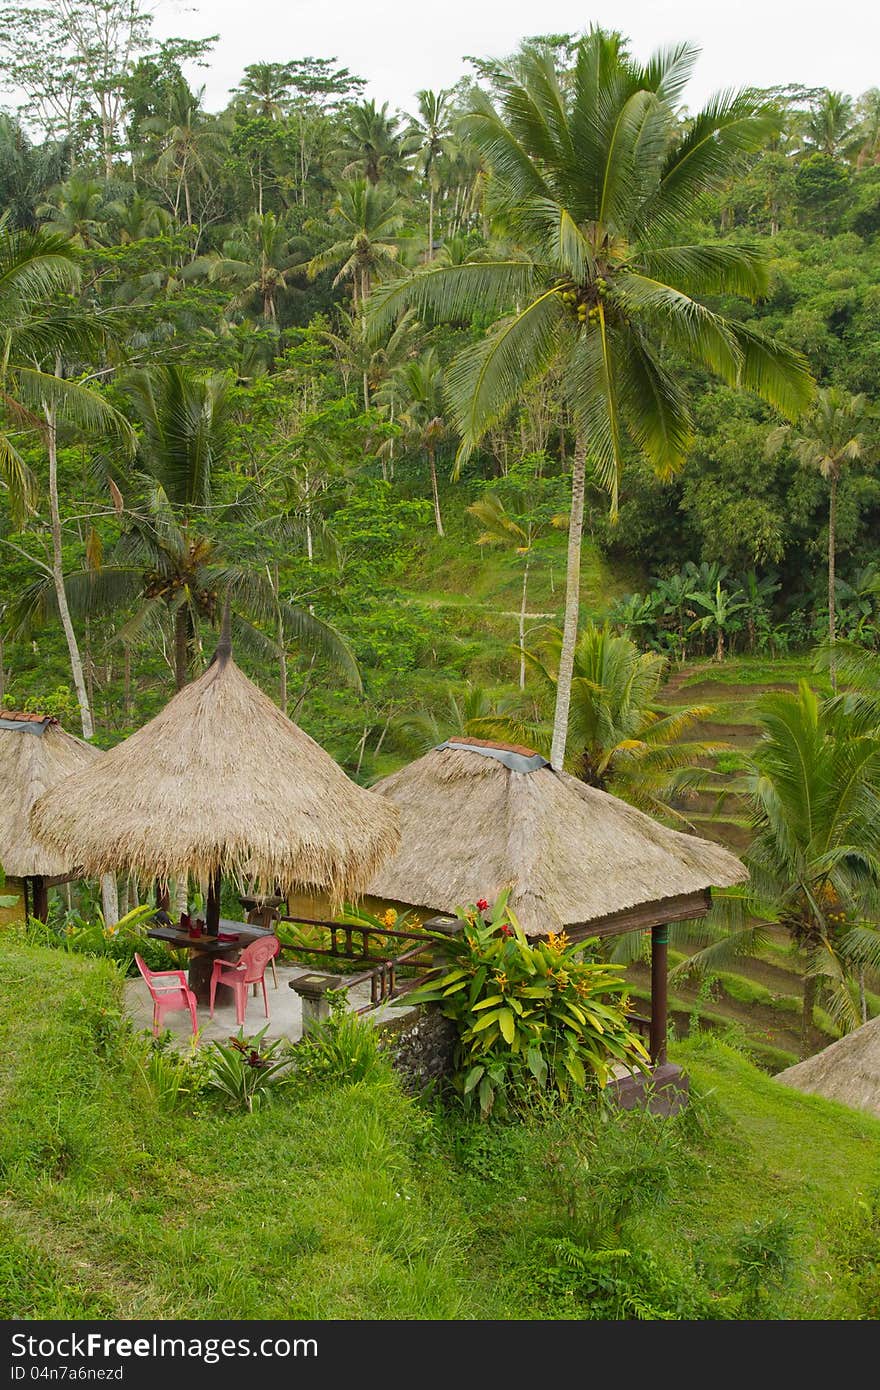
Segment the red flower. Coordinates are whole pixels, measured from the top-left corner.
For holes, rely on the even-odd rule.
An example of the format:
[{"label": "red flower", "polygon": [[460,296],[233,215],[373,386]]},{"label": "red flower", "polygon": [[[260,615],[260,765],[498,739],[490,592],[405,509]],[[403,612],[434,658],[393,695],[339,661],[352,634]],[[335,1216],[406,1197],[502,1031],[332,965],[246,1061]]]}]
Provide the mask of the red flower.
[{"label": "red flower", "polygon": [[513,934],[512,929],[508,924],[502,923],[500,926],[500,931],[505,937],[509,937]]},{"label": "red flower", "polygon": [[477,900],[476,907],[480,912],[484,912],[488,909],[489,905],[487,900],[483,898]]}]

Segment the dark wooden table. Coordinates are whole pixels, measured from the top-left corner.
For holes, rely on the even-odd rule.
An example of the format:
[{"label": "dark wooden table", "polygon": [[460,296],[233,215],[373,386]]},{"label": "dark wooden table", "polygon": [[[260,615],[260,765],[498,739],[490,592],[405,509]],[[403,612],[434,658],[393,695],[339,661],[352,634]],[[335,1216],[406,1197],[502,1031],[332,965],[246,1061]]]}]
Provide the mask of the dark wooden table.
[{"label": "dark wooden table", "polygon": [[[163,926],[150,929],[147,936],[164,942],[177,949],[187,949],[191,953],[188,974],[188,983],[199,1002],[207,1005],[210,1001],[210,984],[214,959],[219,958],[233,962],[238,960],[242,949],[261,937],[272,935],[271,931],[255,925],[220,919],[220,931],[238,935],[237,941],[227,941],[204,934],[195,937],[188,931],[175,926]],[[234,993],[228,985],[218,985],[215,1002],[220,1005],[234,1002]]]}]

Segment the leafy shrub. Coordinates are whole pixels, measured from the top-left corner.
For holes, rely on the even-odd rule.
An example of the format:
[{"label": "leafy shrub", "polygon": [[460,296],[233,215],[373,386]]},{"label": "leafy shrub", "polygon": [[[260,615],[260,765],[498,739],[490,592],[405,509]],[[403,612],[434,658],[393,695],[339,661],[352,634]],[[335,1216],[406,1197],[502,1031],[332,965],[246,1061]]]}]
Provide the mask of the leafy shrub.
[{"label": "leafy shrub", "polygon": [[60,920],[44,923],[32,917],[27,924],[27,935],[30,940],[40,945],[63,949],[68,952],[116,961],[125,974],[135,974],[134,955],[138,951],[152,969],[169,969],[170,955],[165,945],[146,936],[146,926],[155,914],[155,908],[148,905],[141,905],[133,909],[112,926],[106,926],[98,913],[97,920],[89,921],[75,911],[64,913]]},{"label": "leafy shrub", "polygon": [[204,1088],[224,1094],[234,1106],[251,1112],[262,1104],[272,1100],[275,1094],[291,1080],[289,1046],[284,1039],[275,1039],[270,1043],[264,1042],[267,1025],[260,1032],[249,1038],[244,1037],[243,1029],[226,1044],[214,1041],[206,1052]]},{"label": "leafy shrub", "polygon": [[535,1286],[553,1296],[554,1303],[575,1301],[579,1313],[587,1320],[678,1320],[719,1318],[726,1315],[694,1278],[688,1279],[663,1266],[654,1254],[644,1249],[624,1247],[590,1249],[564,1237],[558,1240],[545,1239],[537,1243],[532,1253],[529,1271]]},{"label": "leafy shrub", "polygon": [[736,1239],[733,1246],[734,1267],[730,1282],[739,1295],[742,1316],[748,1318],[772,1315],[772,1299],[787,1286],[794,1264],[793,1250],[795,1233],[791,1219],[785,1213],[755,1222]]},{"label": "leafy shrub", "polygon": [[459,908],[460,936],[435,935],[445,957],[424,986],[407,996],[407,1003],[436,1003],[458,1028],[455,1084],[468,1105],[478,1100],[481,1116],[504,1111],[510,1099],[550,1090],[565,1098],[573,1086],[582,1090],[591,1082],[603,1087],[612,1077],[613,1064],[621,1063],[631,1070],[648,1066],[648,1054],[626,1021],[626,985],[618,967],[583,958],[592,941],[572,945],[563,933],[530,944],[508,906],[506,893],[501,895],[490,913],[485,899],[465,910]]},{"label": "leafy shrub", "polygon": [[298,1078],[307,1080],[356,1082],[373,1076],[387,1064],[381,1050],[380,1038],[374,1026],[348,1011],[345,990],[328,991],[331,1013],[326,1021],[313,1025],[311,1030],[293,1049],[293,1064]]}]

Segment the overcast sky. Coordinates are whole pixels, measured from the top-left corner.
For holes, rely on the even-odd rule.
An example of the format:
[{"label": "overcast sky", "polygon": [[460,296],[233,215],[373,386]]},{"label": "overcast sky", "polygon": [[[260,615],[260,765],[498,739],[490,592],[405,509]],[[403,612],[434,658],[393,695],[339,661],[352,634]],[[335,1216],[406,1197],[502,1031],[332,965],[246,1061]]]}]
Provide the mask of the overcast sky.
[{"label": "overcast sky", "polygon": [[628,33],[637,56],[644,57],[658,45],[688,39],[702,46],[702,55],[686,99],[692,110],[718,88],[748,85],[768,86],[788,82],[841,89],[855,95],[880,83],[880,7],[875,0],[738,0],[724,5],[705,0],[602,0],[585,5],[574,0],[437,0],[432,4],[398,0],[203,0],[194,10],[176,0],[159,0],[155,30],[159,37],[220,35],[209,69],[201,73],[210,109],[222,107],[247,63],[307,56],[333,57],[369,81],[367,95],[409,111],[418,88],[451,86],[466,70],[463,54],[499,57],[511,52],[523,36],[539,33],[580,31],[592,21]]}]

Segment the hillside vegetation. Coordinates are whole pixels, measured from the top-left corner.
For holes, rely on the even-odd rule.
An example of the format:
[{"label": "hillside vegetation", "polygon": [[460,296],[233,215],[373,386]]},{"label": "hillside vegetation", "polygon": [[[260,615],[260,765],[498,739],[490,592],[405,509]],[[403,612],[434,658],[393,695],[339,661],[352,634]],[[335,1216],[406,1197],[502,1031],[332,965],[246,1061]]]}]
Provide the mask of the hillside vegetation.
[{"label": "hillside vegetation", "polygon": [[[876,1163],[879,1122],[777,1085],[736,1050],[702,1035],[673,1049],[692,1077],[695,1103],[671,1122],[632,1112],[605,1124],[587,1102],[534,1116],[520,1124],[483,1126],[406,1097],[384,1062],[358,1081],[308,1086],[251,1115],[230,1113],[212,1101],[173,1110],[143,1047],[120,1023],[121,982],[108,965],[26,945],[7,935],[0,943],[0,1176],[0,1310],[5,1317],[427,1318],[694,1317],[875,1318],[880,1312],[880,1212]],[[590,1250],[628,1251],[595,1263]]]}]

